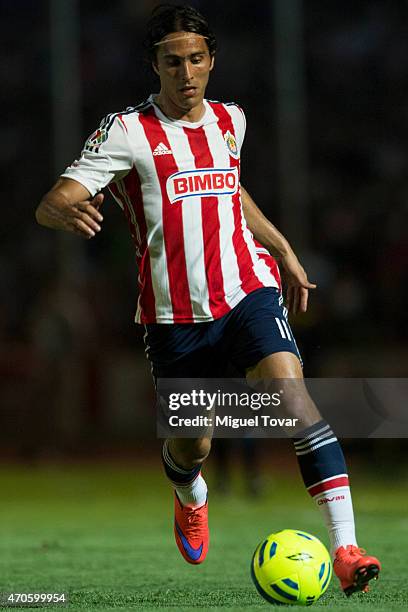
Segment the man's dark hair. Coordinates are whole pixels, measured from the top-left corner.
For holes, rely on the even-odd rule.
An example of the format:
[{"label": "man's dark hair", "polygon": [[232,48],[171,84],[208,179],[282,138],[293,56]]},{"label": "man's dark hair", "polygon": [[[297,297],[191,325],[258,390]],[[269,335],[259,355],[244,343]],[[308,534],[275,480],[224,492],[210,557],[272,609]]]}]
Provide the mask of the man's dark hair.
[{"label": "man's dark hair", "polygon": [[147,27],[148,31],[145,41],[145,45],[149,59],[152,63],[156,61],[157,48],[156,44],[162,40],[167,35],[173,32],[184,31],[198,34],[204,36],[209,50],[210,56],[214,55],[216,51],[216,40],[214,35],[210,29],[207,20],[195,9],[186,5],[160,5],[153,10],[152,15]]}]

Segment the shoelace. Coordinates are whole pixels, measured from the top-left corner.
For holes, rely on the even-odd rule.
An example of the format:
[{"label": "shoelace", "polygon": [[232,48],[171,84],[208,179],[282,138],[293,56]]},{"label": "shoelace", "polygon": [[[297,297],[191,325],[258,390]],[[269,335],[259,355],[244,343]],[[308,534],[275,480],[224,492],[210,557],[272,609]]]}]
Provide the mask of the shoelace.
[{"label": "shoelace", "polygon": [[199,537],[200,535],[202,522],[200,514],[196,510],[192,509],[185,511],[185,517],[187,522],[189,526],[189,533],[194,537]]},{"label": "shoelace", "polygon": [[342,558],[350,556],[353,556],[358,557],[362,555],[364,556],[366,554],[366,550],[353,545],[351,545],[346,548],[344,547],[339,551],[338,556],[338,557]]}]

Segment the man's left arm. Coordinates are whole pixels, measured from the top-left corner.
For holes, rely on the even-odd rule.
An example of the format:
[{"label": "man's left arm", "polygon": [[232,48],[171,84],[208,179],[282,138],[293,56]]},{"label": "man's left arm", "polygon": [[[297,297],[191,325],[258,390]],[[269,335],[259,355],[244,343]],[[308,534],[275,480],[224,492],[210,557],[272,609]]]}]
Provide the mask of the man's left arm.
[{"label": "man's left arm", "polygon": [[310,282],[305,271],[287,240],[267,218],[263,214],[249,194],[241,184],[241,198],[244,214],[248,227],[256,239],[276,258],[283,268],[287,285],[287,292],[286,297],[288,310],[295,314],[299,312],[307,312],[308,296],[309,289],[313,289],[317,286]]}]

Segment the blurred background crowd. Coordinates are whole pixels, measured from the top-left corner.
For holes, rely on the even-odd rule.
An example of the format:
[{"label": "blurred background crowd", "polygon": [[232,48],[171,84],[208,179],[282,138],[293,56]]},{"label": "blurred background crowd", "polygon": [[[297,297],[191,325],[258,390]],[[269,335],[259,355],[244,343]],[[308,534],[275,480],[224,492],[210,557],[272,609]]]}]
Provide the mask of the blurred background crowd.
[{"label": "blurred background crowd", "polygon": [[[306,377],[402,377],[407,375],[408,245],[408,1],[357,0],[345,7],[344,2],[317,0],[298,2],[300,35],[298,52],[302,98],[297,100],[305,149],[300,226],[296,228],[296,210],[288,227],[291,212],[281,190],[281,168],[278,138],[280,116],[276,37],[279,26],[273,0],[251,3],[246,0],[224,2],[190,1],[207,16],[218,38],[217,60],[208,91],[208,98],[239,102],[246,112],[248,126],[242,162],[242,181],[264,212],[291,239],[291,227],[296,229],[292,242],[317,290],[311,295],[309,313],[292,321],[305,363]],[[154,439],[154,395],[142,340],[144,330],[132,324],[137,298],[137,272],[132,245],[123,214],[108,194],[105,203],[103,232],[90,242],[74,237],[69,249],[74,256],[70,274],[61,275],[59,235],[36,225],[34,211],[40,199],[72,159],[71,153],[56,169],[51,74],[50,4],[59,0],[0,0],[0,62],[2,114],[1,147],[2,220],[0,262],[0,436],[2,452],[31,457],[45,449],[69,453],[83,447],[126,444],[136,449],[147,435]],[[146,0],[87,0],[78,4],[81,125],[75,154],[105,114],[138,104],[159,86],[144,57],[143,41],[147,19],[157,2]],[[68,115],[58,132],[71,134],[71,119]],[[294,164],[292,182],[300,181]],[[285,74],[290,86],[290,69]]]}]

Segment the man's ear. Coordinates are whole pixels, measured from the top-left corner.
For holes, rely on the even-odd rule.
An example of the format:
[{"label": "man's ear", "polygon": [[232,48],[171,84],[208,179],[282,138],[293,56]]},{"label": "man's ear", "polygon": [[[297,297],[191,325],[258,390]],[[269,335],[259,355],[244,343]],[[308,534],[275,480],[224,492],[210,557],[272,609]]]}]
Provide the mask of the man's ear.
[{"label": "man's ear", "polygon": [[156,62],[152,62],[152,66],[153,70],[156,74],[157,75],[159,76],[159,70]]},{"label": "man's ear", "polygon": [[215,61],[215,56],[214,54],[211,58],[210,68],[210,72],[213,69]]}]

